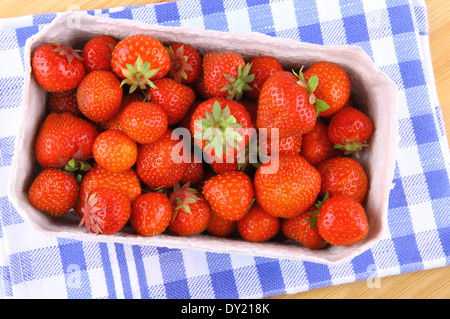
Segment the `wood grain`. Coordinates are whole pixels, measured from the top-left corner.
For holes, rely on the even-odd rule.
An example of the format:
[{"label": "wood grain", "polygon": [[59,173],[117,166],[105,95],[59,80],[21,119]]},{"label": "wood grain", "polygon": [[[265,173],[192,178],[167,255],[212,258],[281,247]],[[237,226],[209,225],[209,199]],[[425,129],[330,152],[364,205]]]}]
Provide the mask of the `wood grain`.
[{"label": "wood grain", "polygon": [[[364,281],[316,289],[295,294],[271,297],[275,299],[324,299],[328,298],[333,299],[351,298],[408,299],[445,299],[450,298],[450,267],[439,268],[408,273],[387,277],[380,278],[378,289]],[[430,44],[433,67],[438,95],[448,137],[450,130],[450,52],[449,48],[450,24],[450,0],[426,0],[429,15],[430,35]],[[24,0],[20,1],[14,0],[1,0],[0,5],[0,18],[13,17],[34,14],[39,14],[72,10],[88,10],[147,4],[170,1],[172,0]]]}]

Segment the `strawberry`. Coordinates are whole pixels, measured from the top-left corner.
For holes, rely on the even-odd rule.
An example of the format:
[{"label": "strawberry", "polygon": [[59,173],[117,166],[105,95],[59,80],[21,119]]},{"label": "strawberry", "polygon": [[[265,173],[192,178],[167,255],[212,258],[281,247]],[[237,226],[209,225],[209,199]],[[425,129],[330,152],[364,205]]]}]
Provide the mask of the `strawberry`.
[{"label": "strawberry", "polygon": [[209,52],[203,58],[203,72],[204,82],[207,89],[213,96],[239,100],[243,97],[244,91],[251,90],[248,83],[254,80],[254,75],[249,74],[251,68],[251,64],[246,64],[242,57],[234,53],[224,52],[225,53]]},{"label": "strawberry", "polygon": [[145,144],[150,143],[155,141],[164,134],[168,127],[168,119],[166,113],[162,108],[155,104],[150,102],[134,102],[123,110],[121,117],[121,126],[123,131],[133,140],[138,143]]},{"label": "strawberry", "polygon": [[85,225],[87,233],[92,232],[96,234],[112,235],[121,230],[129,220],[131,213],[131,204],[127,197],[121,192],[109,187],[99,187],[89,193],[81,208],[82,216],[79,226]]},{"label": "strawberry", "polygon": [[328,245],[326,241],[320,236],[317,225],[317,219],[319,214],[319,210],[315,205],[311,205],[305,212],[296,217],[287,219],[283,219],[280,226],[282,231],[285,236],[297,242],[310,249],[314,249],[315,250],[324,248]]},{"label": "strawberry", "polygon": [[319,216],[317,221],[319,233],[326,241],[332,245],[338,246],[342,246],[354,244],[364,239],[368,233],[369,227],[366,214],[362,205],[351,197],[344,195],[338,195],[327,199],[326,199],[321,206],[319,212]]},{"label": "strawberry", "polygon": [[197,235],[205,231],[208,225],[211,214],[211,208],[203,195],[193,188],[189,188],[189,183],[183,185],[181,188],[177,182],[172,193],[170,196],[170,200],[172,207],[172,219],[168,227],[169,230],[174,233],[179,235],[188,236]]},{"label": "strawberry", "polygon": [[102,122],[111,119],[117,112],[120,109],[123,92],[118,79],[112,72],[106,71],[93,71],[87,75],[81,82],[77,91],[77,99],[80,110],[87,118],[95,122]]},{"label": "strawberry", "polygon": [[54,42],[54,44],[45,44],[38,47],[34,52],[32,56],[32,69],[36,80],[43,89],[49,92],[69,91],[76,88],[84,77],[86,73],[83,63],[80,56],[72,47]]},{"label": "strawberry", "polygon": [[189,182],[191,186],[194,186],[198,184],[202,181],[204,174],[204,169],[202,161],[197,157],[193,151],[191,154],[191,160],[187,164],[187,168],[180,182],[183,185]]},{"label": "strawberry", "polygon": [[316,116],[315,107],[309,102],[309,98],[305,89],[297,84],[297,79],[294,74],[284,71],[276,73],[267,79],[261,90],[257,114],[257,127],[260,129],[267,129],[267,136],[271,138],[276,136],[274,129],[278,129],[278,136],[279,138],[306,133],[312,129],[316,120]]},{"label": "strawberry", "polygon": [[131,168],[135,164],[137,157],[137,143],[134,141],[123,132],[118,130],[108,130],[101,133],[95,140],[93,147],[93,153],[95,161],[100,165],[106,169],[113,172],[123,172]]},{"label": "strawberry", "polygon": [[279,157],[263,162],[257,169],[254,179],[255,195],[257,203],[267,212],[275,217],[290,218],[295,217],[304,212],[310,206],[314,203],[320,190],[321,178],[319,172],[300,155],[279,155]]},{"label": "strawberry", "polygon": [[320,196],[324,197],[327,192],[331,198],[338,195],[347,195],[352,197],[359,202],[362,203],[365,198],[368,191],[368,179],[364,169],[359,162],[352,158],[346,157],[340,157],[338,158],[332,158],[324,161],[317,165],[317,169],[321,176],[321,185]]},{"label": "strawberry", "polygon": [[71,89],[73,90],[58,92],[50,92],[48,100],[48,109],[49,113],[60,113],[69,112],[76,116],[80,117],[82,114],[78,106],[76,95],[76,89]]},{"label": "strawberry", "polygon": [[83,177],[79,186],[79,199],[75,208],[76,212],[81,216],[81,203],[84,203],[89,193],[99,187],[106,187],[115,189],[125,194],[129,200],[131,204],[142,194],[142,191],[139,178],[135,170],[131,168],[123,172],[118,173],[116,172],[112,172],[102,167],[98,163],[94,163],[91,168]]},{"label": "strawberry", "polygon": [[272,140],[267,138],[263,136],[260,138],[259,143],[260,151],[265,155],[272,155],[272,147],[278,148],[278,151],[276,153],[280,154],[291,155],[299,155],[302,145],[303,136],[300,134],[296,134],[298,135],[288,136],[283,138]]},{"label": "strawberry", "polygon": [[320,112],[319,115],[325,117],[334,114],[344,106],[350,95],[351,84],[347,72],[340,66],[330,62],[319,62],[314,64],[307,70],[303,73],[305,81],[311,87],[309,80],[314,76],[317,76],[316,83],[311,90],[314,94],[313,100],[318,100],[313,103],[323,103],[328,106],[324,108],[319,105],[316,106]]},{"label": "strawberry", "polygon": [[47,168],[40,172],[38,176],[34,180],[28,191],[28,197],[32,206],[53,216],[61,216],[67,213],[70,209],[74,207],[78,197],[78,186],[74,177],[68,173],[55,168]]},{"label": "strawberry", "polygon": [[250,74],[254,74],[254,80],[248,83],[248,84],[251,89],[245,92],[245,95],[250,98],[257,101],[259,97],[262,87],[266,80],[272,75],[276,73],[284,70],[282,66],[278,60],[272,57],[266,56],[262,56],[250,60],[251,67]]},{"label": "strawberry", "polygon": [[333,147],[333,145],[329,139],[328,134],[328,126],[320,119],[318,119],[315,124],[312,130],[304,134],[303,137],[300,155],[304,157],[308,162],[314,166],[327,159],[334,157],[338,157],[343,155],[343,152]]},{"label": "strawberry", "polygon": [[226,158],[234,158],[239,150],[245,149],[251,137],[252,131],[252,127],[250,115],[243,105],[238,102],[224,98],[213,98],[201,103],[194,112],[192,116],[190,128],[194,138],[196,145],[202,149],[212,161],[224,162]]},{"label": "strawberry", "polygon": [[280,222],[279,218],[271,215],[266,212],[256,203],[254,203],[242,219],[238,220],[237,223],[238,230],[241,237],[248,241],[253,242],[263,242],[268,240],[272,238],[276,235],[278,231],[280,226]]},{"label": "strawberry", "polygon": [[184,159],[185,154],[181,154],[176,152],[175,146],[185,145],[183,141],[179,141],[171,138],[173,130],[168,129],[159,139],[152,143],[148,144],[139,144],[138,149],[138,155],[136,165],[136,170],[142,182],[151,187],[156,189],[175,186],[174,185],[182,179],[188,167],[187,160]]},{"label": "strawberry", "polygon": [[149,101],[158,105],[166,112],[168,120],[168,124],[171,125],[178,123],[186,114],[196,98],[194,90],[188,86],[180,83],[170,78],[162,78],[153,82],[157,88],[149,88],[147,97]]},{"label": "strawberry", "polygon": [[373,125],[371,121],[367,115],[355,108],[346,106],[336,113],[334,115],[331,119],[328,129],[328,135],[330,140],[334,145],[334,147],[343,150],[347,154],[355,153],[356,156],[359,157],[359,151],[368,146],[367,142],[372,135]]},{"label": "strawberry", "polygon": [[209,223],[208,224],[206,231],[211,235],[218,237],[227,237],[233,235],[236,231],[237,233],[237,221],[228,220],[222,217],[216,213],[212,211]]},{"label": "strawberry", "polygon": [[94,126],[87,121],[77,117],[70,113],[66,112],[61,114],[53,113],[49,114],[41,125],[36,138],[34,148],[35,155],[38,162],[43,168],[54,167],[64,167],[73,158],[81,161],[85,161],[92,156],[94,142],[99,133]]},{"label": "strawberry", "polygon": [[155,38],[142,34],[138,34],[127,37],[119,42],[114,48],[112,58],[112,63],[113,71],[123,80],[122,85],[126,84],[130,85],[130,94],[138,88],[145,90],[148,86],[155,87],[152,81],[165,76],[168,72],[170,68],[170,57],[164,46]]},{"label": "strawberry", "polygon": [[100,123],[101,127],[105,129],[105,130],[110,129],[123,130],[121,122],[121,117],[125,109],[130,105],[135,102],[143,102],[145,98],[145,96],[140,92],[134,92],[131,94],[123,94],[120,108],[117,112],[110,120],[104,121]]},{"label": "strawberry", "polygon": [[82,55],[83,61],[87,73],[94,71],[112,71],[112,67],[111,63],[112,55],[113,50],[117,43],[117,40],[110,36],[105,35],[101,35],[90,39],[86,44],[83,49]]},{"label": "strawberry", "polygon": [[203,68],[202,68],[199,75],[196,80],[190,84],[190,87],[192,87],[196,94],[197,98],[201,99],[202,100],[207,100],[212,98],[216,96],[206,87],[204,75]]},{"label": "strawberry", "polygon": [[206,181],[203,187],[203,193],[215,213],[228,220],[240,220],[246,213],[253,201],[254,192],[251,179],[245,173],[237,171],[230,171],[215,176]]},{"label": "strawberry", "polygon": [[172,214],[172,208],[169,200],[165,194],[154,192],[146,193],[137,198],[132,207],[130,223],[136,232],[141,235],[146,237],[153,236],[160,234],[167,228],[171,220]]},{"label": "strawberry", "polygon": [[200,73],[202,68],[202,60],[200,56],[196,50],[191,46],[187,44],[181,43],[175,43],[170,46],[167,49],[170,59],[170,68],[168,74],[169,77],[172,78],[178,82],[184,84],[189,84],[196,80]]}]

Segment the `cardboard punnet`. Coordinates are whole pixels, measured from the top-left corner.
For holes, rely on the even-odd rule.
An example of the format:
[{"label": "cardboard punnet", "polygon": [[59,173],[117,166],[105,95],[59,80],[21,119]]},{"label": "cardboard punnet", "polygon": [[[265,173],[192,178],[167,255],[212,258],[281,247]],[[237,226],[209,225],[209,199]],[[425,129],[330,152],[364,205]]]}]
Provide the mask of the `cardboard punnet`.
[{"label": "cardboard punnet", "polygon": [[[87,241],[115,242],[127,244],[161,246],[171,248],[190,249],[222,253],[240,254],[276,258],[308,261],[329,264],[336,264],[349,260],[370,248],[380,240],[387,227],[388,200],[394,174],[395,158],[399,136],[396,117],[397,89],[393,82],[373,65],[372,61],[361,48],[350,46],[323,46],[304,43],[288,39],[275,38],[256,33],[230,33],[200,30],[182,27],[166,27],[146,24],[128,20],[122,20],[91,16],[82,12],[59,13],[54,21],[38,33],[28,39],[24,50],[25,70],[21,125],[16,139],[15,152],[10,174],[8,192],[10,199],[17,210],[34,230],[47,235]],[[86,233],[85,227],[78,227],[79,217],[73,211],[58,219],[37,210],[30,205],[27,196],[28,189],[39,170],[39,166],[34,158],[33,145],[37,131],[46,114],[46,92],[38,86],[32,75],[31,64],[31,54],[38,46],[55,40],[79,48],[91,38],[103,34],[110,35],[120,39],[133,34],[147,34],[157,39],[166,45],[177,42],[183,42],[191,45],[202,54],[209,52],[234,52],[240,55],[246,60],[263,55],[272,56],[278,59],[286,69],[298,71],[302,65],[308,66],[319,61],[328,61],[336,63],[343,67],[349,74],[355,103],[372,119],[374,127],[373,135],[370,141],[370,146],[361,152],[360,162],[365,169],[369,179],[369,191],[364,205],[369,221],[369,233],[364,240],[354,245],[341,247],[333,246],[323,250],[311,250],[293,242],[276,242],[252,243],[236,238],[217,238],[207,235],[186,237],[164,234],[152,237],[143,237],[136,234],[131,226],[127,226],[117,234],[108,236]]]}]

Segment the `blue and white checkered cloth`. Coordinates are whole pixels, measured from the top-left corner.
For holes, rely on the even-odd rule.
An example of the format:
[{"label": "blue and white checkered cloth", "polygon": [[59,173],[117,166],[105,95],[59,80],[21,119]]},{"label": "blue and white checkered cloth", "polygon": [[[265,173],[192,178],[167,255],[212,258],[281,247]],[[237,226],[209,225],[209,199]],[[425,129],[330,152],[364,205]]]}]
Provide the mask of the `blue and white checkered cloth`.
[{"label": "blue and white checkered cloth", "polygon": [[169,249],[146,246],[86,242],[42,236],[31,229],[10,203],[6,188],[21,111],[21,97],[24,80],[23,47],[27,39],[53,20],[57,14],[47,14],[0,20],[0,177],[0,297],[9,298],[257,298],[302,292],[311,289],[450,265],[450,223],[449,150],[433,77],[428,41],[427,7],[422,0],[181,0],[176,2],[153,5],[89,11],[91,15],[136,20],[154,24],[226,31],[250,31],[324,45],[356,45],[364,49],[377,67],[388,75],[397,85],[399,94],[397,114],[401,138],[389,204],[388,229],[377,245],[348,262],[330,266],[307,262],[211,253],[181,249]]}]

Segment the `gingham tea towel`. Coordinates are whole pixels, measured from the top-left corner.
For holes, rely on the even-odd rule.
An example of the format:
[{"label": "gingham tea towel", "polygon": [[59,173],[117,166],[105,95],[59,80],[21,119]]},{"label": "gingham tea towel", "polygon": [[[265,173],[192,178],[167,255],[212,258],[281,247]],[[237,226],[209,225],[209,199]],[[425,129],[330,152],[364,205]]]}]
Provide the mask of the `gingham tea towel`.
[{"label": "gingham tea towel", "polygon": [[449,150],[434,82],[428,44],[427,10],[423,0],[215,0],[182,0],[163,4],[89,11],[91,15],[134,20],[155,24],[225,31],[250,31],[324,45],[356,45],[364,49],[379,69],[387,74],[397,85],[399,94],[397,114],[401,139],[389,203],[388,230],[378,244],[350,261],[332,266],[307,262],[201,252],[192,250],[159,248],[150,246],[96,243],[40,236],[30,228],[10,203],[6,188],[21,111],[21,97],[23,82],[23,48],[26,40],[56,18],[56,13],[0,20],[0,177],[0,292],[3,298],[183,298],[189,299],[256,298],[295,293],[311,289],[449,265],[450,258],[450,223]]}]

